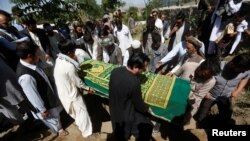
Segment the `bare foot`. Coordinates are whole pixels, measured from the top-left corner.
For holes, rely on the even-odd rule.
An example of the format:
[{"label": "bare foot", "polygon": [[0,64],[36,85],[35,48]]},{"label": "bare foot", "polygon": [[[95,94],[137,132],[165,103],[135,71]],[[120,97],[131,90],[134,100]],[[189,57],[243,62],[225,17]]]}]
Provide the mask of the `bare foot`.
[{"label": "bare foot", "polygon": [[70,133],[68,131],[64,130],[60,130],[59,132],[59,136],[66,136]]}]

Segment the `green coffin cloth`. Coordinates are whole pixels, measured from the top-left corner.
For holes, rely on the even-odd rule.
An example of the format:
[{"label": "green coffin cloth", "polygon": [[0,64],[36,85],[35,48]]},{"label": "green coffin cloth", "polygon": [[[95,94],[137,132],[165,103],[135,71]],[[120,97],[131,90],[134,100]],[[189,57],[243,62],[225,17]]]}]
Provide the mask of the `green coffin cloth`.
[{"label": "green coffin cloth", "polygon": [[[174,77],[170,77],[161,75],[157,75],[152,73],[147,72],[140,75],[142,94],[145,103],[149,104],[153,112],[153,115],[168,121],[172,121],[175,118],[180,116],[184,114],[186,109],[188,96],[190,92],[190,85],[188,81],[184,80]],[[108,98],[109,91],[108,90],[109,80],[111,72],[114,68],[118,67],[118,65],[107,64],[105,63],[93,60],[89,60],[82,63],[81,66],[82,70],[87,73],[82,76],[85,83],[92,88],[96,90],[97,94],[103,97]]]}]

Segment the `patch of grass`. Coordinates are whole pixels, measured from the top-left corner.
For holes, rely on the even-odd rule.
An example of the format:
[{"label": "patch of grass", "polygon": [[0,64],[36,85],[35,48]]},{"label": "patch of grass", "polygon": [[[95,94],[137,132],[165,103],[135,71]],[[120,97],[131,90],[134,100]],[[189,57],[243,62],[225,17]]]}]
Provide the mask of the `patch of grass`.
[{"label": "patch of grass", "polygon": [[250,100],[250,88],[249,85],[245,92],[246,98],[249,102]]},{"label": "patch of grass", "polygon": [[236,98],[235,105],[238,107],[243,109],[244,108],[250,108],[250,90],[248,86],[243,93],[242,91],[242,94],[238,97]]},{"label": "patch of grass", "polygon": [[242,102],[240,102],[236,104],[237,107],[242,108],[250,108],[250,104],[248,103]]}]

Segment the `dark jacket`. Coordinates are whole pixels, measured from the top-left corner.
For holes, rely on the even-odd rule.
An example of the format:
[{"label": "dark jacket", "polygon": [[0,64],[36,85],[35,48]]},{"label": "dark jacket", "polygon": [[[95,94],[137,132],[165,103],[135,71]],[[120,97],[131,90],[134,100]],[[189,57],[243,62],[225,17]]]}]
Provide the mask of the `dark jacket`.
[{"label": "dark jacket", "polygon": [[[51,55],[50,50],[50,45],[49,40],[44,30],[42,29],[37,28],[35,32],[39,39],[42,46],[42,47],[47,54]],[[29,37],[30,41],[33,41],[30,34],[29,33],[28,29],[27,28],[22,31],[21,32],[25,35]]]},{"label": "dark jacket", "polygon": [[[44,103],[45,108],[48,110],[55,107],[59,106],[59,100],[57,96],[54,93],[47,82],[46,81],[39,73],[27,67],[26,67],[20,63],[19,63],[17,67],[17,76],[18,78],[23,75],[26,74],[31,75],[36,81],[37,85],[37,89]],[[30,105],[31,110],[36,113],[40,112],[42,111],[40,111],[31,105]]]},{"label": "dark jacket", "polygon": [[142,98],[141,88],[139,79],[133,74],[126,69],[126,67],[121,67],[114,69],[111,73],[109,85],[109,100],[111,119],[112,122],[132,122],[136,121],[136,113],[142,113],[140,114],[146,113],[149,108],[147,104],[145,104]]},{"label": "dark jacket", "polygon": [[[184,29],[181,39],[182,42],[183,40],[184,42],[185,38],[186,33],[188,33],[190,29],[190,27],[189,23],[185,22],[184,21],[185,25],[184,23]],[[176,31],[175,34],[174,32],[170,38],[169,44],[168,47],[168,51],[171,51],[174,46],[173,46],[175,38],[176,38]],[[173,27],[174,26],[172,26],[171,31]]]},{"label": "dark jacket", "polygon": [[198,10],[207,10],[208,5],[210,5],[210,0],[200,0],[198,4]]},{"label": "dark jacket", "polygon": [[[16,54],[16,47],[17,47],[15,43],[13,43],[14,40],[8,35],[3,32],[0,31],[0,36],[4,38],[0,38],[0,46],[1,44],[0,50],[0,54],[2,58],[14,71],[16,71],[16,67],[18,62],[19,62],[19,58]],[[7,32],[12,34],[16,36],[19,39],[25,36],[26,35],[21,34],[15,27],[12,26],[7,29]]]}]

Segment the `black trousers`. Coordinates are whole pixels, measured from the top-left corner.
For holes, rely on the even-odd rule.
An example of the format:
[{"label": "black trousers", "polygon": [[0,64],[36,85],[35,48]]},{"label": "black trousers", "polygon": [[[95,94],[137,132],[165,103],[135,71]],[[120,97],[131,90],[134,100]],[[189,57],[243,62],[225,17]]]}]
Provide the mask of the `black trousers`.
[{"label": "black trousers", "polygon": [[219,120],[223,121],[225,123],[231,119],[232,112],[231,103],[231,98],[225,97],[219,97],[215,99],[217,100],[213,100],[204,98],[201,103],[198,111],[196,115],[195,114],[195,119],[199,122],[201,122],[207,115],[211,107],[215,104],[217,104],[219,111]]},{"label": "black trousers", "polygon": [[127,141],[129,140],[131,135],[135,136],[136,140],[139,141],[148,141],[152,138],[151,137],[153,126],[151,124],[147,123],[143,123],[135,124],[128,122],[124,122],[120,123],[115,123],[114,131],[113,133],[116,141]]}]

